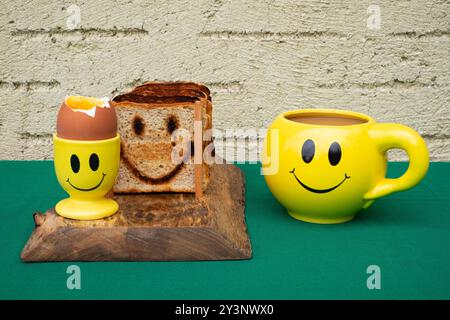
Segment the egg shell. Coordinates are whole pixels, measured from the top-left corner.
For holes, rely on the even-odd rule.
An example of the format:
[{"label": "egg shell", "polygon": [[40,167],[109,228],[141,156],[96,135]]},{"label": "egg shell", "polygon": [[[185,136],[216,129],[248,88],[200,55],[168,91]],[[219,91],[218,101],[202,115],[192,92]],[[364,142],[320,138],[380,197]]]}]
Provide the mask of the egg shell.
[{"label": "egg shell", "polygon": [[57,118],[56,128],[58,137],[65,139],[88,141],[91,140],[101,140],[113,138],[117,135],[117,118],[115,110],[111,104],[109,108],[105,107],[96,107],[95,116],[93,117],[80,111],[77,111],[62,103]]}]

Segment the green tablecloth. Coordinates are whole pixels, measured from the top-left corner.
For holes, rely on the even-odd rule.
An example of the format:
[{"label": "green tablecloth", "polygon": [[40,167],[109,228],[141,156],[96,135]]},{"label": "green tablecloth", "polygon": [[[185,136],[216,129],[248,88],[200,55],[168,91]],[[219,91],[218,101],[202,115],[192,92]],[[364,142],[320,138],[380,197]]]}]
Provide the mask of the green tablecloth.
[{"label": "green tablecloth", "polygon": [[[123,298],[144,299],[254,299],[367,298],[382,299],[450,298],[450,163],[432,163],[428,175],[420,185],[409,191],[392,195],[380,200],[350,223],[338,225],[314,225],[293,220],[271,196],[259,171],[259,165],[241,165],[246,177],[247,189],[247,222],[253,248],[253,259],[244,261],[112,263],[45,263],[25,264],[20,261],[19,255],[34,227],[32,213],[36,210],[44,211],[65,196],[54,175],[52,162],[17,162],[1,161],[0,166],[1,220],[0,227],[0,298],[55,299]],[[66,286],[66,268],[72,264],[77,264],[81,269],[81,290],[68,290]],[[381,269],[381,290],[368,290],[366,284],[367,276],[366,270],[369,265],[378,265]],[[406,163],[390,163],[389,176],[398,176],[407,167]]]}]

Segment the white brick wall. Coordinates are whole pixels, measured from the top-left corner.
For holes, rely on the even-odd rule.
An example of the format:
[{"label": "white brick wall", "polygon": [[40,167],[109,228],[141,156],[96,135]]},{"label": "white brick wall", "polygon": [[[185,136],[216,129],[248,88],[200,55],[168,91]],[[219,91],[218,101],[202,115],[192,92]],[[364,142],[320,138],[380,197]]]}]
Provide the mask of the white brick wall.
[{"label": "white brick wall", "polygon": [[[379,121],[404,123],[418,130],[427,140],[433,160],[450,161],[450,2],[418,0],[404,1],[324,1],[273,0],[221,1],[121,1],[23,1],[3,0],[0,4],[0,159],[46,159],[52,157],[51,135],[54,130],[57,107],[67,93],[109,97],[146,80],[190,80],[205,83],[213,91],[214,113],[214,126],[219,129],[242,127],[264,127],[281,111],[294,108],[311,107],[345,108],[368,113]],[[381,29],[372,31],[367,26],[367,7],[376,3],[381,9]],[[74,4],[80,8],[81,22],[74,30],[67,29],[68,7]],[[395,154],[394,159],[401,159],[403,154]]]}]

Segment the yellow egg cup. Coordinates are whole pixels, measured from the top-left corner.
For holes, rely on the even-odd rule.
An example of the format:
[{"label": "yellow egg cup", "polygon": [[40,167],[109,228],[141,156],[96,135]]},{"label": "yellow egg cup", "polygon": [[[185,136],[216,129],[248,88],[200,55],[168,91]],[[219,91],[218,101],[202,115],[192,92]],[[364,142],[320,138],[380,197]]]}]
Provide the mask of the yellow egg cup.
[{"label": "yellow egg cup", "polygon": [[[327,224],[342,223],[353,219],[357,212],[364,208],[368,208],[376,199],[392,193],[412,188],[425,176],[429,165],[429,157],[425,142],[418,133],[408,127],[398,124],[378,124],[370,116],[349,111],[326,109],[306,109],[286,112],[279,115],[269,127],[264,144],[262,158],[262,172],[269,188],[274,196],[287,210],[290,215],[296,219],[312,223]],[[393,148],[399,148],[406,151],[410,160],[408,169],[400,178],[390,179],[385,177],[387,164],[386,151]],[[359,124],[341,125],[321,124],[298,122],[306,117],[323,117],[341,120],[350,119]]]},{"label": "yellow egg cup", "polygon": [[114,138],[102,140],[84,141],[64,139],[57,137],[55,133],[53,137],[54,147],[54,162],[55,170],[58,181],[62,187],[70,196],[69,198],[62,200],[56,205],[55,210],[58,214],[66,218],[81,220],[91,220],[104,218],[115,214],[118,210],[118,205],[116,201],[104,197],[112,188],[114,184],[118,173],[120,157],[120,136],[118,135]]}]

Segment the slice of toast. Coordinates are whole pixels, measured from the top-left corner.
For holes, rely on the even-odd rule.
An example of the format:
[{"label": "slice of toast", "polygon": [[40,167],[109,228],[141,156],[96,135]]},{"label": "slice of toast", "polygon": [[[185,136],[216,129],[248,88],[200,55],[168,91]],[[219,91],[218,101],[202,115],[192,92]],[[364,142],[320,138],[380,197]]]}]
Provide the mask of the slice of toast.
[{"label": "slice of toast", "polygon": [[[195,107],[201,109],[202,128],[203,134],[212,127],[212,104],[209,89],[202,85],[188,82],[170,82],[164,83],[150,82],[137,87],[130,92],[114,97],[112,104],[116,109],[118,120],[118,130],[121,137],[121,162],[117,181],[114,187],[115,193],[167,192],[195,192],[194,147],[194,113]],[[201,175],[203,190],[209,182],[209,165],[204,162],[201,166]],[[202,145],[202,150],[211,142],[204,141]]]}]

